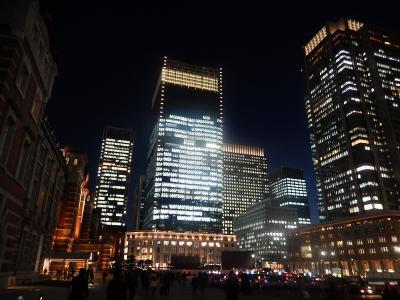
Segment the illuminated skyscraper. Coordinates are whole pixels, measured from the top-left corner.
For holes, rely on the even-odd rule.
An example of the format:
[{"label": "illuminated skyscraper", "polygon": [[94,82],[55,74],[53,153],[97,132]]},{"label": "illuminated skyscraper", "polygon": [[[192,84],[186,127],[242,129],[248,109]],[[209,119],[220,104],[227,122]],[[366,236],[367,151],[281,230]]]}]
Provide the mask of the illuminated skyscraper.
[{"label": "illuminated skyscraper", "polygon": [[301,226],[311,224],[308,199],[307,195],[306,182],[304,178],[303,170],[285,167],[281,167],[280,169],[272,173],[270,177],[270,192],[273,200],[277,206],[284,207],[295,208],[298,216],[298,226]]},{"label": "illuminated skyscraper", "polygon": [[217,233],[222,232],[222,159],[223,133],[222,86],[222,70],[190,65],[165,58],[153,100],[153,108],[155,119],[155,123],[150,142],[146,180],[146,196],[144,228],[163,230],[209,232]]},{"label": "illuminated skyscraper", "polygon": [[266,198],[268,188],[267,165],[266,159],[263,148],[242,145],[224,144],[223,153],[223,230],[224,234],[233,234],[233,218],[245,213],[248,207]]},{"label": "illuminated skyscraper", "polygon": [[111,127],[107,126],[104,130],[97,176],[95,202],[97,207],[101,209],[101,223],[108,225],[126,226],[126,211],[128,195],[128,191],[131,169],[133,145],[133,134],[131,129],[119,128]]},{"label": "illuminated skyscraper", "polygon": [[311,40],[304,48],[305,56],[305,92],[306,108],[310,133],[311,146],[316,176],[319,201],[320,219],[334,219],[350,215],[361,214],[369,211],[399,208],[400,154],[400,43],[390,35],[361,22],[349,19],[342,19],[336,23],[327,23]]}]

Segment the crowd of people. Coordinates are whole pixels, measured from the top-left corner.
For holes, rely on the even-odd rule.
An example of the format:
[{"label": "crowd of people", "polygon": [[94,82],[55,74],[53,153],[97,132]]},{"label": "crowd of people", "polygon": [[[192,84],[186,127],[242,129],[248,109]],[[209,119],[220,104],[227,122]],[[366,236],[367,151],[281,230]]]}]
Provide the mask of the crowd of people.
[{"label": "crowd of people", "polygon": [[[191,285],[193,294],[196,295],[198,289],[202,295],[208,285],[209,278],[207,272],[199,272],[195,274],[188,272],[159,271],[134,269],[125,271],[120,268],[116,268],[113,272],[113,278],[108,282],[106,291],[107,295],[107,300],[119,300],[126,299],[130,300],[134,299],[138,288],[141,288],[145,295],[154,296],[157,292],[161,295],[169,295],[172,284],[175,282],[180,286]],[[88,285],[92,271],[80,268],[78,275],[72,278],[69,290],[69,300],[83,300],[88,298]],[[107,270],[103,272],[103,282],[106,282],[109,273]]]},{"label": "crowd of people", "polygon": [[[46,267],[43,271],[43,275],[46,277],[54,278],[58,280],[62,280],[69,281],[76,275],[76,270],[72,267],[70,268],[58,269],[52,273],[48,272],[47,268]],[[87,277],[90,282],[94,282],[94,272],[92,267],[90,267],[86,269],[87,275]]]},{"label": "crowd of people", "polygon": [[[107,296],[107,300],[134,300],[137,289],[141,288],[144,295],[154,296],[157,292],[161,295],[169,295],[171,287],[175,281],[178,286],[183,287],[187,285],[192,288],[192,295],[195,297],[199,291],[201,295],[205,295],[205,290],[209,285],[210,279],[208,273],[204,272],[193,273],[189,272],[158,271],[134,269],[125,271],[120,268],[116,268],[113,272],[113,278],[108,282],[106,290]],[[348,300],[352,299],[350,291],[351,287],[345,279],[331,276],[326,278],[321,290],[324,299],[329,300]],[[252,287],[249,279],[244,272],[237,276],[232,270],[226,277],[224,284],[225,295],[226,300],[237,300],[239,297],[239,293],[248,294],[252,293]],[[83,300],[88,298],[88,284],[93,278],[93,270],[80,269],[78,275],[72,278],[69,293],[69,300]],[[400,299],[400,295],[398,287],[386,282],[382,294],[382,300],[396,300]],[[306,300],[311,298],[309,290],[307,286],[305,278],[298,278],[297,286],[298,296],[293,299]],[[103,281],[106,282],[108,271],[103,271]]]}]

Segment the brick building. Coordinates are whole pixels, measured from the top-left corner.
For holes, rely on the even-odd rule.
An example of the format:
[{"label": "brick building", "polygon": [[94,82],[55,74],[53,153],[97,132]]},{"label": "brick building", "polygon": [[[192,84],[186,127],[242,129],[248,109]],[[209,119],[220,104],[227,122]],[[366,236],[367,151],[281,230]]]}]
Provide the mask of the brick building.
[{"label": "brick building", "polygon": [[79,238],[82,219],[84,213],[85,201],[89,194],[88,181],[89,180],[87,171],[88,163],[87,155],[80,150],[66,145],[62,151],[66,161],[67,167],[64,192],[62,198],[62,204],[57,227],[54,237],[54,242],[53,249],[56,251],[62,251],[71,252],[73,242]]},{"label": "brick building", "polygon": [[289,260],[292,270],[299,272],[310,272],[314,274],[324,274],[335,273],[345,275],[359,275],[379,278],[388,277],[398,278],[400,271],[400,263],[399,259],[400,249],[400,211],[380,211],[358,216],[350,217],[335,221],[326,222],[316,225],[301,228],[294,232],[288,240]]},{"label": "brick building", "polygon": [[0,2],[0,285],[8,280],[10,276],[29,274],[40,269],[44,256],[51,249],[52,236],[57,222],[64,182],[64,170],[65,164],[51,130],[44,117],[44,109],[50,97],[57,70],[49,29],[49,21],[41,12],[38,1],[6,0]]},{"label": "brick building", "polygon": [[94,194],[92,191],[86,199],[80,231],[79,241],[85,242],[97,239],[100,222],[100,210],[95,207],[94,198]]}]

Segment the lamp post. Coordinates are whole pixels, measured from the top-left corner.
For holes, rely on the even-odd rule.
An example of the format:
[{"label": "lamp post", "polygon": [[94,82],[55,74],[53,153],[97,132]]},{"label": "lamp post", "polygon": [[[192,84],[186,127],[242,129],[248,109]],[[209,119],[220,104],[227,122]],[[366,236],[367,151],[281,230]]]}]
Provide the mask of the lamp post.
[{"label": "lamp post", "polygon": [[256,269],[256,257],[254,253],[250,256],[253,258],[254,258],[254,269]]}]

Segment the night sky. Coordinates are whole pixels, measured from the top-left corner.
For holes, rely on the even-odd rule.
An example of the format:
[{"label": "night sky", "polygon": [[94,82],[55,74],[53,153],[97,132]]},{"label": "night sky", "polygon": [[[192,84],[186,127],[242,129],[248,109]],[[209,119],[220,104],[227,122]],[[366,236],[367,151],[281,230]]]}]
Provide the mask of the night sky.
[{"label": "night sky", "polygon": [[225,5],[200,1],[187,1],[187,5],[150,3],[146,6],[140,6],[134,1],[105,1],[79,1],[79,5],[71,1],[53,1],[50,8],[53,19],[55,43],[59,67],[59,72],[47,110],[47,115],[61,145],[70,144],[79,147],[88,152],[92,187],[94,188],[103,127],[107,125],[134,128],[135,139],[131,193],[139,175],[145,173],[145,159],[150,128],[150,109],[152,97],[162,64],[163,56],[190,63],[214,67],[223,67],[224,111],[224,137],[226,142],[262,146],[267,151],[269,171],[282,165],[304,169],[312,208],[312,217],[316,221],[315,188],[304,104],[302,73],[303,55],[302,48],[322,26],[328,20],[337,21],[342,15],[379,26],[400,35],[399,8],[381,5],[384,1],[369,4],[340,6],[333,2],[322,2],[318,5],[296,6],[286,1],[278,8],[275,2],[274,7],[252,5],[248,2]]}]

